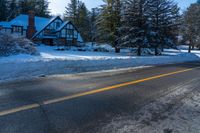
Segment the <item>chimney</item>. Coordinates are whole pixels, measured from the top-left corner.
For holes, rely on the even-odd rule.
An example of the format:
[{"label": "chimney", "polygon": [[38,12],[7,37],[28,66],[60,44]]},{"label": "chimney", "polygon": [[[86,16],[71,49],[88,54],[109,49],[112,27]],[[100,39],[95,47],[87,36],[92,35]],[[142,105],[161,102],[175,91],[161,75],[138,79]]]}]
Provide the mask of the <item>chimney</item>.
[{"label": "chimney", "polygon": [[30,39],[32,38],[36,31],[35,24],[35,15],[34,11],[30,10],[28,16],[28,21],[27,34],[27,38]]}]

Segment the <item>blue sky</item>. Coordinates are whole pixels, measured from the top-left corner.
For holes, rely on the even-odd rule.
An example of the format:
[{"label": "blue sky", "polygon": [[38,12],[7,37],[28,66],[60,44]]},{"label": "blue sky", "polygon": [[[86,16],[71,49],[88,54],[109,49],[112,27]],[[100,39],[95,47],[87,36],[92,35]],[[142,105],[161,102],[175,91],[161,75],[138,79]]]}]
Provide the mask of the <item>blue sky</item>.
[{"label": "blue sky", "polygon": [[[49,7],[51,10],[52,14],[56,14],[54,15],[61,14],[61,16],[64,12],[65,8],[67,4],[70,0],[49,0],[50,2],[50,7]],[[102,4],[103,4],[102,0],[81,0],[87,4],[85,5],[89,8],[88,9],[94,8],[92,7],[96,7]],[[196,0],[175,0],[177,3],[178,1],[178,3],[182,10],[184,10],[192,3],[196,2]]]}]

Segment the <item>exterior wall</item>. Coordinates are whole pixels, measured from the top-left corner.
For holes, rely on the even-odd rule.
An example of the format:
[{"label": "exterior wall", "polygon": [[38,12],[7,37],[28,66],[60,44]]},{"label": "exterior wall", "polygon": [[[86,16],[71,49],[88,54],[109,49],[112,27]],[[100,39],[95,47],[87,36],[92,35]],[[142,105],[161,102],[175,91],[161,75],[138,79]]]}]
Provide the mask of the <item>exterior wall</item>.
[{"label": "exterior wall", "polygon": [[57,45],[60,46],[65,46],[66,44],[66,39],[64,38],[61,38],[57,39]]},{"label": "exterior wall", "polygon": [[65,38],[66,40],[66,45],[69,46],[76,46],[77,45],[78,33],[78,32],[75,28],[71,23],[68,23],[66,26],[65,25],[61,31],[59,31],[58,36],[59,34],[59,38]]},{"label": "exterior wall", "polygon": [[54,46],[54,40],[52,39],[42,39],[42,43],[46,44],[47,45]]},{"label": "exterior wall", "polygon": [[4,33],[11,34],[19,36],[26,37],[26,29],[25,31],[22,27],[22,30],[18,31],[14,30],[12,26],[12,28],[3,28],[3,26],[0,30],[1,33]]},{"label": "exterior wall", "polygon": [[0,28],[0,32],[5,33],[11,34],[12,33],[12,29],[10,28],[2,28],[4,27]]},{"label": "exterior wall", "polygon": [[23,29],[23,26],[15,26],[13,25],[11,30],[12,34],[14,34],[20,36],[26,37],[26,30]]}]

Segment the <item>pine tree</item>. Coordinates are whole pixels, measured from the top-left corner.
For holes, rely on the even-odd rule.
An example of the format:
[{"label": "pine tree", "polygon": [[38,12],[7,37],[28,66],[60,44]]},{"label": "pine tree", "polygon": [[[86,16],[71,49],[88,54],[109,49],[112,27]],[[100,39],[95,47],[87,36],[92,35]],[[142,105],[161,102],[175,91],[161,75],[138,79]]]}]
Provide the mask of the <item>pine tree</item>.
[{"label": "pine tree", "polygon": [[90,27],[91,29],[89,22],[90,24],[89,16],[89,12],[85,5],[85,3],[81,2],[79,3],[78,12],[78,18],[79,16],[78,24],[76,25],[81,33],[81,34],[83,37],[85,41],[89,41],[90,39]]},{"label": "pine tree", "polygon": [[29,10],[34,10],[33,5],[33,1],[31,0],[30,1],[26,0],[20,0],[19,3],[19,9],[21,14],[28,14]]},{"label": "pine tree", "polygon": [[9,3],[9,8],[8,11],[9,9],[8,14],[7,20],[11,20],[16,17],[19,13],[17,2],[16,0],[12,0],[10,4]]},{"label": "pine tree", "polygon": [[141,55],[141,49],[145,47],[147,47],[146,33],[147,27],[147,19],[145,15],[146,13],[146,0],[129,0],[124,4],[124,8],[122,20],[122,27],[120,28],[120,32],[122,36],[121,39],[121,44],[124,48],[125,47],[137,48],[137,55]]},{"label": "pine tree", "polygon": [[48,9],[49,3],[47,0],[38,0],[36,3],[38,4],[36,5],[35,6],[36,15],[43,17],[49,17],[50,15],[49,16],[50,13]]},{"label": "pine tree", "polygon": [[192,51],[190,50],[196,46],[200,48],[200,25],[199,27],[200,23],[200,13],[199,15],[200,9],[200,4],[196,3],[194,4],[192,4],[187,10],[184,14],[184,25],[185,31],[184,29],[185,33],[184,31],[185,41],[186,39],[189,43],[189,48],[188,52],[190,52]]},{"label": "pine tree", "polygon": [[96,37],[97,35],[97,25],[96,24],[97,18],[99,14],[99,8],[92,8],[92,12],[91,10],[89,17],[90,15],[90,39],[92,42],[93,44],[94,41],[98,41]]},{"label": "pine tree", "polygon": [[97,21],[98,31],[98,37],[104,42],[110,43],[114,48],[115,46],[116,52],[119,52],[118,43],[119,34],[118,33],[118,29],[120,26],[120,14],[121,4],[120,0],[104,0],[105,4],[103,5],[102,6],[101,12],[99,16]]},{"label": "pine tree", "polygon": [[158,55],[158,48],[162,48],[167,46],[170,47],[174,47],[175,43],[175,38],[176,34],[174,34],[179,24],[177,23],[180,17],[179,13],[179,9],[177,5],[177,4],[170,0],[149,0],[147,5],[148,9],[147,14],[149,18],[151,24],[152,34],[148,34],[150,35],[149,37],[151,41],[152,42],[149,42],[150,45],[155,48],[155,55]]},{"label": "pine tree", "polygon": [[27,13],[31,10],[35,11],[35,15],[43,17],[49,17],[49,15],[50,17],[48,8],[49,2],[46,0],[20,0],[19,3],[20,13],[23,14],[29,14]]},{"label": "pine tree", "polygon": [[79,18],[78,17],[78,12],[79,2],[76,0],[71,0],[67,7],[66,8],[65,14],[64,17],[65,20],[70,20],[73,24],[77,25],[78,23]]},{"label": "pine tree", "polygon": [[7,0],[0,0],[0,21],[5,21],[7,18]]}]

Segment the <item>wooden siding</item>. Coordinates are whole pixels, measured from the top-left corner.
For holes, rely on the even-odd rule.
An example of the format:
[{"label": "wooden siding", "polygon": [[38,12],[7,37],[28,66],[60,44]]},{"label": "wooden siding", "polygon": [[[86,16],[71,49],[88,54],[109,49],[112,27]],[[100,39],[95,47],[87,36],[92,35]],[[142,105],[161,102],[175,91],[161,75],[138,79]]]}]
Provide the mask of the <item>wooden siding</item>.
[{"label": "wooden siding", "polygon": [[66,40],[66,45],[71,46],[72,45],[76,45],[77,43],[78,36],[78,32],[74,26],[70,23],[68,23],[68,24],[64,26],[62,30],[58,33],[60,38],[65,38]]}]

